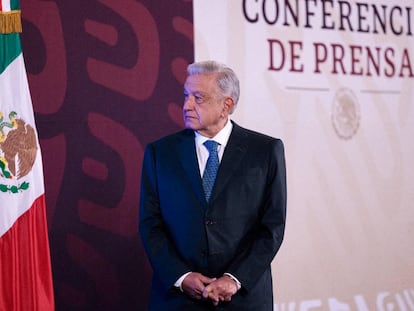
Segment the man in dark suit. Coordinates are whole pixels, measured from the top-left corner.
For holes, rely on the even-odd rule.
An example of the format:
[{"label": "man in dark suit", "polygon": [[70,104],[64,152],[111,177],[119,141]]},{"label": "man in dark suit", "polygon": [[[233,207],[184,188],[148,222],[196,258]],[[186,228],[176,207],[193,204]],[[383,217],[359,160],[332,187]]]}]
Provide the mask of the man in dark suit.
[{"label": "man in dark suit", "polygon": [[266,311],[273,310],[273,296],[271,270],[271,263],[283,240],[286,214],[286,177],[283,141],[241,127],[230,120],[229,116],[235,108],[239,97],[239,82],[233,70],[222,64],[212,61],[191,64],[188,68],[188,75],[184,87],[183,115],[186,129],[161,139],[148,145],[145,152],[142,174],[140,205],[140,233],[153,270],[153,276],[149,309],[159,311],[192,311],[203,310]]}]

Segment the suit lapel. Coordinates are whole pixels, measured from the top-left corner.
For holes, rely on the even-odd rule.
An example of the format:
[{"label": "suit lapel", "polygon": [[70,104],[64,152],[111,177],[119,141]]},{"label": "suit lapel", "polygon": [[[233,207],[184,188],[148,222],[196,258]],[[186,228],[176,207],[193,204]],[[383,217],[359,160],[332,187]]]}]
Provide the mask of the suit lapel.
[{"label": "suit lapel", "polygon": [[195,146],[194,133],[191,131],[184,131],[183,137],[176,146],[178,156],[185,173],[186,174],[193,189],[200,202],[206,205],[206,203],[202,186]]},{"label": "suit lapel", "polygon": [[230,136],[225,150],[223,156],[217,175],[210,201],[211,202],[218,196],[225,186],[229,181],[233,174],[239,166],[242,160],[246,153],[247,149],[247,134],[243,130],[243,129],[233,122],[233,127],[232,132]]}]

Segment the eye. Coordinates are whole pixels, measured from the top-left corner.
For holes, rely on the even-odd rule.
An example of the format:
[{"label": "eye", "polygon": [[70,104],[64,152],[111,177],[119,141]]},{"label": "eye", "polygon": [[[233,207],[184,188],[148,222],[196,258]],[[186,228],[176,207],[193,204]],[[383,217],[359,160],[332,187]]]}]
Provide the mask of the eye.
[{"label": "eye", "polygon": [[201,103],[205,102],[205,96],[201,95],[203,94],[197,93],[195,95],[194,93],[194,98],[196,103],[199,104],[203,104]]}]

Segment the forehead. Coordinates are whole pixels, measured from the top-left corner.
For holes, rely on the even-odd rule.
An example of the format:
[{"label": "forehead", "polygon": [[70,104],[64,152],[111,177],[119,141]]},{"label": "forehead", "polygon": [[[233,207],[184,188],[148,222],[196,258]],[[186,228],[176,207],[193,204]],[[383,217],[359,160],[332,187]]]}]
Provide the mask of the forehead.
[{"label": "forehead", "polygon": [[217,91],[216,74],[196,74],[194,75],[189,75],[186,80],[184,86],[185,90],[191,91],[210,92]]}]

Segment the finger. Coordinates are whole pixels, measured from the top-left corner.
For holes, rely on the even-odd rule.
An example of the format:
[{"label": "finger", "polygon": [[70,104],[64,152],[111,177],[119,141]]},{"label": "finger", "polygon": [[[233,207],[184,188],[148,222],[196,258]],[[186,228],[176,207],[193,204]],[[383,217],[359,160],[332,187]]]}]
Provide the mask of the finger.
[{"label": "finger", "polygon": [[213,305],[216,306],[219,304],[219,300],[212,300]]},{"label": "finger", "polygon": [[215,306],[217,306],[220,301],[220,298],[218,294],[212,291],[210,292],[209,293],[208,298],[210,299]]},{"label": "finger", "polygon": [[214,292],[215,288],[214,284],[213,284],[209,283],[211,284],[206,285],[203,290],[203,296],[204,294],[208,296],[210,293]]},{"label": "finger", "polygon": [[220,298],[222,298],[222,301],[226,301],[227,302],[231,301],[231,295],[228,295]]},{"label": "finger", "polygon": [[209,284],[217,280],[216,278],[211,278],[204,276],[203,276],[199,279],[205,284]]},{"label": "finger", "polygon": [[218,294],[216,294],[214,288],[210,286],[206,286],[202,292],[202,294],[203,298],[213,300],[218,300]]},{"label": "finger", "polygon": [[202,293],[202,297],[206,299],[210,297],[209,296],[210,292],[208,290],[204,289]]}]

